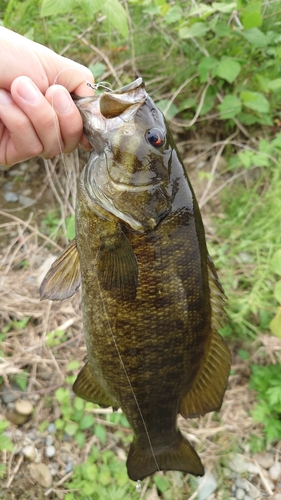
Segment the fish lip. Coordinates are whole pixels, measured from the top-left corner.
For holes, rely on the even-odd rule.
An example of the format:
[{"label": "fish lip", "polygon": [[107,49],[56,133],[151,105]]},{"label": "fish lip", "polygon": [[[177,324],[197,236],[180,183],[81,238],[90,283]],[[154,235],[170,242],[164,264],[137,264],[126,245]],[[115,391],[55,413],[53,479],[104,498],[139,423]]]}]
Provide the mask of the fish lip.
[{"label": "fish lip", "polygon": [[123,182],[118,182],[114,180],[110,174],[110,173],[107,167],[107,170],[108,176],[111,182],[113,187],[118,191],[135,192],[139,192],[148,191],[153,189],[157,189],[161,185],[161,181],[157,182],[152,182],[145,184],[134,185],[125,183]]}]

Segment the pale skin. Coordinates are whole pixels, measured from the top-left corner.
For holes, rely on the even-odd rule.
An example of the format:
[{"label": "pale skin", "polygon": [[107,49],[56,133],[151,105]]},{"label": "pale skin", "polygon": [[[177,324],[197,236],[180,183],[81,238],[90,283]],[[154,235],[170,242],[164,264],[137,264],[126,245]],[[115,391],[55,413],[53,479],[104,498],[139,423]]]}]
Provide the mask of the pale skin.
[{"label": "pale skin", "polygon": [[86,81],[93,83],[93,76],[89,69],[71,60],[61,56],[49,49],[0,26],[0,165],[9,166],[36,156],[47,158],[57,155],[62,151],[67,154],[74,150],[82,139],[83,127],[81,116],[70,95],[71,92],[81,96],[88,96],[93,94],[93,90],[87,86]]}]

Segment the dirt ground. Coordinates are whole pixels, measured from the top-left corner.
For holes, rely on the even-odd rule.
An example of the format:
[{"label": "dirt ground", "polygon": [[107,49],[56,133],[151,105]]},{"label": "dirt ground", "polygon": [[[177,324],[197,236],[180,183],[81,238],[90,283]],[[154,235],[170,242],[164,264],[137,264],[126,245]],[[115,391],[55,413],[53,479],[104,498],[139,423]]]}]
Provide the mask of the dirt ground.
[{"label": "dirt ground", "polygon": [[[15,500],[19,499],[64,498],[64,483],[71,477],[72,469],[67,472],[68,463],[78,464],[87,458],[88,447],[79,450],[73,441],[57,443],[55,456],[46,456],[46,438],[48,431],[40,427],[43,421],[51,423],[60,416],[60,409],[54,395],[56,389],[65,385],[68,365],[73,359],[82,362],[86,352],[83,335],[79,291],[73,298],[61,303],[46,301],[40,302],[38,288],[52,261],[66,245],[64,221],[73,215],[76,198],[76,179],[83,160],[75,153],[65,160],[65,165],[59,160],[48,161],[34,160],[0,171],[0,329],[1,335],[0,372],[3,382],[0,388],[0,421],[6,419],[10,422],[5,434],[14,442],[14,451],[1,451],[1,462],[7,466],[7,472],[1,480],[0,498]],[[280,442],[261,455],[252,453],[249,444],[249,435],[262,436],[262,428],[252,420],[251,413],[256,396],[248,387],[250,365],[261,357],[275,362],[279,355],[281,344],[277,338],[262,335],[253,347],[251,357],[243,363],[237,354],[239,345],[234,343],[229,346],[232,351],[233,363],[229,384],[221,411],[216,417],[212,414],[190,422],[181,418],[178,424],[200,451],[201,458],[208,470],[215,470],[221,463],[229,472],[226,482],[229,498],[238,498],[237,476],[242,477],[252,485],[257,496],[246,496],[245,489],[243,498],[273,498],[280,500],[281,486],[279,473],[275,478],[271,468],[280,462]],[[220,215],[219,191],[230,182],[228,175],[224,175],[225,163],[220,145],[212,148],[213,138],[206,136],[203,140],[195,137],[190,141],[179,141],[179,149],[183,153],[188,171],[202,209],[208,240],[215,237],[211,214]],[[32,406],[31,414],[24,423],[16,423],[14,413],[17,400],[29,400]],[[45,484],[32,471],[32,463],[44,463],[51,472],[50,482]],[[63,332],[56,345],[47,342],[49,332]],[[36,448],[37,458],[23,454],[23,448],[31,444]],[[26,387],[22,388],[15,383],[15,376],[26,373]],[[208,499],[228,499],[217,490]],[[16,194],[15,201],[7,201],[7,192]],[[212,173],[212,179],[200,175],[202,171]],[[118,453],[125,459],[125,454],[122,450]],[[56,236],[49,237],[54,228]],[[195,493],[190,499],[198,498]],[[146,498],[146,492],[139,498]],[[20,199],[20,194],[26,198]]]}]

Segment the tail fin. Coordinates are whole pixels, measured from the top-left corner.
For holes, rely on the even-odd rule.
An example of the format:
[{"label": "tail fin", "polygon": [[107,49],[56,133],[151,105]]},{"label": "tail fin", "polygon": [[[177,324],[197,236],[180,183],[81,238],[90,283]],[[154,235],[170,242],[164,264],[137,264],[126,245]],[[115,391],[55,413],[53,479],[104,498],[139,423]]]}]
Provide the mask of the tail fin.
[{"label": "tail fin", "polygon": [[128,476],[135,481],[144,479],[145,477],[153,474],[159,470],[174,470],[183,471],[198,476],[204,476],[204,468],[199,457],[188,441],[183,437],[179,430],[176,439],[170,446],[163,446],[159,451],[159,448],[154,451],[154,456],[149,448],[144,449],[134,440],[130,449],[127,461],[127,466]]}]

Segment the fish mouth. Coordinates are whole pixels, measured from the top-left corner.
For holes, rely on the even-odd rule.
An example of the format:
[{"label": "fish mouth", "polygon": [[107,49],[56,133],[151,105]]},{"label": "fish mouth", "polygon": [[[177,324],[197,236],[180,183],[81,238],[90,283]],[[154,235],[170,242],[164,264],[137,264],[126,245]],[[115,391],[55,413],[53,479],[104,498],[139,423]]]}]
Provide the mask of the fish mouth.
[{"label": "fish mouth", "polygon": [[134,193],[153,190],[159,188],[161,184],[161,181],[157,182],[152,182],[134,185],[134,184],[114,180],[110,173],[110,172],[107,168],[107,173],[110,180],[110,182],[112,186],[116,191],[123,192],[136,192]]}]

